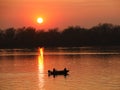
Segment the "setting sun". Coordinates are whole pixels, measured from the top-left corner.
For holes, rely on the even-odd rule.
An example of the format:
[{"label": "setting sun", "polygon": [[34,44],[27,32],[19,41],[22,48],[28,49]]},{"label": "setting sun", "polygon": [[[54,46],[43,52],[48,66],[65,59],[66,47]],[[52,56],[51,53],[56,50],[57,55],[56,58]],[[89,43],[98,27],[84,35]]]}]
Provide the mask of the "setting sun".
[{"label": "setting sun", "polygon": [[43,24],[43,18],[39,17],[38,19],[37,17],[37,23],[41,24],[42,22]]}]

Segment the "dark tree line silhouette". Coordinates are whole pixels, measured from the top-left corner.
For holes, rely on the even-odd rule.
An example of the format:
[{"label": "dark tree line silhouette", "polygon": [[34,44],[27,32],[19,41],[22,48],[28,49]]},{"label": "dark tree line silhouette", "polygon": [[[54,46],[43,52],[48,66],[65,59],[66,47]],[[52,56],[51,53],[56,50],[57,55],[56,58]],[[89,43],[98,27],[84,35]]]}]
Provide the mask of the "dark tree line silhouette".
[{"label": "dark tree line silhouette", "polygon": [[35,28],[31,27],[25,27],[17,29],[13,28],[9,28],[5,30],[1,30],[0,28],[0,48],[30,48],[43,47],[41,46],[48,47],[59,47],[57,46],[69,47],[90,46],[119,46],[120,44],[120,25],[116,25],[105,23],[103,24],[98,24],[98,25],[91,28],[90,29],[82,28],[79,26],[71,26],[61,31],[60,32],[58,28],[50,29],[48,31],[42,30],[36,30]]}]

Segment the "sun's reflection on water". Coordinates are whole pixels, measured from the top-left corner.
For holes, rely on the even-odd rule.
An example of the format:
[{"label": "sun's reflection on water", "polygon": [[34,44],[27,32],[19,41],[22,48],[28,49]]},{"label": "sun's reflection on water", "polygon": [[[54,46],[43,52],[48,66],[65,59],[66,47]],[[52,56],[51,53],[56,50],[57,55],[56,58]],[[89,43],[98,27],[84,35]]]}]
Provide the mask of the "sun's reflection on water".
[{"label": "sun's reflection on water", "polygon": [[39,83],[38,81],[39,85],[39,89],[42,90],[43,90],[44,84],[44,63],[43,52],[44,48],[38,48],[38,75]]}]

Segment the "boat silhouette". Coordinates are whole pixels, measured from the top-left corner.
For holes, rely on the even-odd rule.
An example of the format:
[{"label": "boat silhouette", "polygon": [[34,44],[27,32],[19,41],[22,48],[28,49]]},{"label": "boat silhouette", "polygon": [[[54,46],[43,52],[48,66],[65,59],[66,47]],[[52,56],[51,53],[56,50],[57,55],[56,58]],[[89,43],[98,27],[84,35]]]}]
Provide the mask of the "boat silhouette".
[{"label": "boat silhouette", "polygon": [[56,70],[54,67],[53,70],[54,71],[48,70],[48,76],[54,75],[52,76],[61,75],[67,76],[69,71],[69,69],[68,71],[65,67],[64,70]]}]

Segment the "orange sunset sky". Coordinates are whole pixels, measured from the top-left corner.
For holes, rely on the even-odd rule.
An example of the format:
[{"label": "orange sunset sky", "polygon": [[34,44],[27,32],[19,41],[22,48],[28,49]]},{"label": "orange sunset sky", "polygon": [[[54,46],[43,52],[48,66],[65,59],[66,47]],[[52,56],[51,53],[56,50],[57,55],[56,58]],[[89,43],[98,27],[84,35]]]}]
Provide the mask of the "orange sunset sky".
[{"label": "orange sunset sky", "polygon": [[[55,28],[57,27],[61,29],[70,26],[74,26],[78,25],[82,27],[88,28],[98,24],[99,23],[105,23],[120,24],[120,0],[0,0],[0,28],[6,28],[13,27],[17,28],[25,26],[26,27],[31,26],[36,28],[37,29],[42,29]],[[38,24],[35,20],[39,17],[41,17],[45,20],[44,21],[42,24]]]}]

